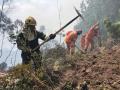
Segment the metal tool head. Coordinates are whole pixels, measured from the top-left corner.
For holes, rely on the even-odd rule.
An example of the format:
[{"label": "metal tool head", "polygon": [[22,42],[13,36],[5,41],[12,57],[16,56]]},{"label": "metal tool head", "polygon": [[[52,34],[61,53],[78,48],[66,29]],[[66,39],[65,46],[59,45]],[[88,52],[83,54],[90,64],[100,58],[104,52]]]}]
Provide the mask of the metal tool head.
[{"label": "metal tool head", "polygon": [[83,15],[82,17],[82,13],[81,15],[80,12],[75,8],[77,7],[74,7],[75,10],[79,17],[80,16],[84,21]]}]

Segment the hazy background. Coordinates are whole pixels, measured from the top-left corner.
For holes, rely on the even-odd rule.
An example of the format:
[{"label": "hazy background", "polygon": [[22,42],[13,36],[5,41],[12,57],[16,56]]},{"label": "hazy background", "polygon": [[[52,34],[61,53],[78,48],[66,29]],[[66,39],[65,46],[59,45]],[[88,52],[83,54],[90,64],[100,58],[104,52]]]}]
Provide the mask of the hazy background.
[{"label": "hazy background", "polygon": [[[17,19],[21,19],[24,23],[24,21],[28,16],[32,16],[36,19],[37,23],[37,29],[39,29],[41,25],[44,25],[46,27],[46,31],[45,31],[48,36],[50,33],[54,33],[56,31],[60,28],[60,21],[61,19],[61,26],[62,26],[72,19],[77,15],[73,7],[76,6],[74,7],[80,8],[80,2],[83,0],[12,0],[10,8],[10,12],[6,14],[8,15],[7,16],[11,18],[13,21]],[[0,58],[0,62],[2,62],[6,59],[7,59],[6,61],[9,67],[10,66],[14,64],[14,61],[17,65],[17,63],[21,63],[21,60],[20,51],[17,52],[17,55],[16,52],[17,49],[15,45],[15,49],[14,47],[13,51],[9,57],[7,58],[12,47],[12,44],[7,40],[8,36],[6,35],[4,40],[3,49],[2,58]],[[72,27],[77,23],[77,19],[75,22],[70,25],[64,30],[65,32],[74,28]],[[56,39],[59,43],[59,36],[57,36]],[[0,0],[0,7],[1,9],[2,0]],[[2,40],[2,33],[0,36],[0,40]],[[15,58],[17,58],[17,62],[16,60],[15,62]],[[60,14],[60,20],[59,18],[59,13]],[[63,43],[63,39],[62,37],[62,41]],[[1,41],[0,44],[1,46]],[[16,54],[16,57],[15,55]]]}]

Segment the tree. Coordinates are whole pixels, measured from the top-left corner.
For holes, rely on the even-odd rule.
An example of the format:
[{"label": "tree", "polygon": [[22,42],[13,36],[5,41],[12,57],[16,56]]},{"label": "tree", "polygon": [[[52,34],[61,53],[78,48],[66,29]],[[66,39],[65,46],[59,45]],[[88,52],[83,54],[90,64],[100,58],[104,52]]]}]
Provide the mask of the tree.
[{"label": "tree", "polygon": [[110,17],[111,21],[116,21],[118,19],[119,15],[120,8],[120,4],[119,0],[83,0],[83,1],[80,5],[80,10],[84,17],[87,22],[87,25],[85,25],[85,23],[83,21],[81,22],[82,21],[78,22],[79,23],[75,26],[81,28],[84,30],[85,33],[88,29],[88,27],[90,27],[95,21],[99,21],[100,23],[100,35],[101,33],[100,37],[101,36],[100,40],[105,40],[107,37],[107,31],[105,29],[104,24],[103,22],[105,17]]},{"label": "tree", "polygon": [[107,17],[104,21],[104,24],[108,33],[109,36],[116,41],[120,41],[120,21],[118,21],[114,23],[112,23]]},{"label": "tree", "polygon": [[[13,41],[11,40],[14,39],[16,34],[19,32],[17,31],[21,29],[22,26],[23,28],[23,22],[22,21],[18,19],[13,22],[7,15],[7,14],[10,9],[11,0],[3,0],[2,5],[2,9],[0,11],[0,33],[4,34],[6,31],[8,35],[9,33],[10,39],[9,41]],[[9,8],[6,8],[7,6]],[[6,7],[5,6],[6,4]]]},{"label": "tree", "polygon": [[23,23],[21,20],[17,19],[13,22],[13,26],[12,30],[11,30],[8,32],[9,36],[9,40],[11,43],[15,43],[16,41],[16,37],[19,32],[22,28],[24,24]]}]

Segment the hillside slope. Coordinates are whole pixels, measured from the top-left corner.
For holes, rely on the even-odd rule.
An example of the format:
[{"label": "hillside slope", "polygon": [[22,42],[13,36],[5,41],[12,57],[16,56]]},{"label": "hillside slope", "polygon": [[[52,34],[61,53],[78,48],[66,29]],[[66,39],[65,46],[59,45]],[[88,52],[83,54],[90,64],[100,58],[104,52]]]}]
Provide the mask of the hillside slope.
[{"label": "hillside slope", "polygon": [[[108,50],[103,47],[102,49],[102,47],[97,50],[85,54],[77,53],[75,55],[71,56],[67,55],[68,56],[62,56],[57,59],[57,57],[51,58],[46,59],[46,64],[42,70],[41,69],[37,71],[36,72],[32,71],[31,67],[27,66],[23,66],[19,65],[10,69],[6,75],[1,77],[0,78],[0,90],[6,89],[7,87],[7,90],[13,90],[11,89],[18,90],[63,90],[108,90],[120,90],[120,48],[119,46],[115,46],[110,49],[108,49]],[[57,69],[55,71],[55,66],[53,66],[56,59],[57,63],[56,64]],[[61,56],[58,54],[57,54],[57,55]],[[89,89],[84,89],[87,88]],[[60,61],[60,65],[59,63]]]}]

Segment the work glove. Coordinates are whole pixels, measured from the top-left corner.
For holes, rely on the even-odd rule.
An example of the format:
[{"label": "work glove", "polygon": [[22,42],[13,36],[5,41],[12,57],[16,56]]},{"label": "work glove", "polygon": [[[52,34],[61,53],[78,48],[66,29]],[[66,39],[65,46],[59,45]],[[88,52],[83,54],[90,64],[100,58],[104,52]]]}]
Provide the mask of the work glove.
[{"label": "work glove", "polygon": [[56,36],[56,34],[50,34],[49,37],[50,39],[54,39]]}]

